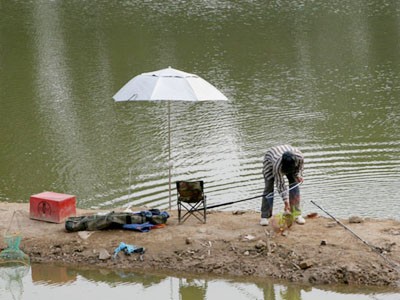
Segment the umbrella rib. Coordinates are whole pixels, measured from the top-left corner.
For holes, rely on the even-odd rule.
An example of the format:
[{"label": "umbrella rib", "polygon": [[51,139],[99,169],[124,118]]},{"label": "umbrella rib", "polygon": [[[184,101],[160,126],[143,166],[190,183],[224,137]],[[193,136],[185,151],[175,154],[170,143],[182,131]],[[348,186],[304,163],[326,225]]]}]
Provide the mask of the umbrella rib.
[{"label": "umbrella rib", "polygon": [[[195,91],[192,86],[188,81],[185,81],[188,86],[189,86],[191,91],[193,95],[193,99],[194,97],[197,101],[198,99],[198,98]],[[195,78],[197,77],[194,76],[190,76]]]},{"label": "umbrella rib", "polygon": [[158,87],[160,81],[160,77],[157,77],[157,80],[154,86],[151,94],[149,98],[151,100],[163,100],[161,99],[153,99],[153,95],[155,94]]}]

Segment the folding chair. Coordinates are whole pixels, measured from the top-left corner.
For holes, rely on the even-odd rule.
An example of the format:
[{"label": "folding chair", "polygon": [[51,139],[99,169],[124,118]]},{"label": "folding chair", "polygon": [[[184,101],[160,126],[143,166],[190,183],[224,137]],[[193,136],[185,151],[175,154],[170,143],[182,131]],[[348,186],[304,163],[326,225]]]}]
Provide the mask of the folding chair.
[{"label": "folding chair", "polygon": [[[176,181],[177,193],[178,219],[179,223],[182,223],[187,220],[191,216],[195,216],[200,222],[206,223],[206,197],[204,194],[204,181]],[[183,208],[185,211],[182,216],[182,212]]]}]

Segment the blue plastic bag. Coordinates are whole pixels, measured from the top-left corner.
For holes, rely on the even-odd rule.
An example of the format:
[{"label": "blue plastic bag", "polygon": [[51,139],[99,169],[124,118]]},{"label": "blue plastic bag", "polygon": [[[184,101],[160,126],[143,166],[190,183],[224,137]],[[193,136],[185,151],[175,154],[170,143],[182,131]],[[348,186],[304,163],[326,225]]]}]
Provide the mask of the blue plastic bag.
[{"label": "blue plastic bag", "polygon": [[116,258],[116,257],[120,251],[124,251],[125,253],[125,254],[129,255],[132,253],[137,253],[144,254],[145,250],[146,249],[142,247],[138,247],[134,245],[125,244],[124,242],[121,242],[119,246],[114,250],[114,258]]}]

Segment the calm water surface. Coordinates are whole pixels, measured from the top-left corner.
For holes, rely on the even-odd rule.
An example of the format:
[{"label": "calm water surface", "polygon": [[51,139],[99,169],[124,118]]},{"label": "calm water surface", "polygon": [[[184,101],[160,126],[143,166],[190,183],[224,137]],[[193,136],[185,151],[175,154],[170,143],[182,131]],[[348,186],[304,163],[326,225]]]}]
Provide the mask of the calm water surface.
[{"label": "calm water surface", "polygon": [[318,299],[365,300],[398,300],[399,294],[380,288],[332,288],[327,289],[307,286],[291,285],[266,281],[255,283],[238,279],[196,278],[190,278],[170,276],[137,274],[118,271],[86,269],[82,270],[51,265],[43,265],[35,264],[30,267],[8,268],[0,269],[0,296],[2,300],[40,299],[45,300],[50,299],[68,300],[73,298],[81,299],[83,294],[88,299],[96,299],[101,300],[123,298],[127,297],[145,299],[195,300],[228,299],[243,300],[247,299],[274,300],[314,300]]},{"label": "calm water surface", "polygon": [[[168,167],[167,102],[115,103],[111,98],[132,76],[170,66],[199,75],[214,84],[229,98],[229,102],[171,103],[172,180],[204,179],[209,205],[243,199],[261,194],[263,189],[261,170],[264,151],[277,144],[289,143],[302,149],[306,159],[305,182],[302,187],[304,212],[319,211],[309,201],[314,200],[338,218],[353,215],[399,219],[400,164],[400,2],[387,0],[323,1],[300,0],[262,1],[205,0],[201,1],[75,0],[0,0],[0,201],[29,202],[29,196],[46,190],[76,195],[81,208],[99,207],[107,209],[137,205],[145,205],[162,209],[168,207]],[[98,296],[135,293],[150,299],[156,294],[171,294],[170,299],[178,299],[181,278],[168,277],[151,284],[97,281],[86,277],[79,270],[71,282],[59,284],[36,283],[32,273],[23,279],[24,290],[37,294],[76,295],[81,288],[100,291]],[[285,286],[262,287],[252,284],[207,280],[206,299],[220,298],[221,291],[229,291],[237,299],[262,299],[264,293],[273,291],[276,299],[393,299],[393,295],[338,295],[320,289],[296,290],[296,298],[285,296]],[[259,199],[231,206],[224,209],[259,209]],[[276,201],[277,211],[282,201]]]},{"label": "calm water surface", "polygon": [[[168,207],[168,167],[167,102],[115,103],[112,99],[113,94],[135,75],[169,66],[199,75],[212,83],[228,96],[230,102],[171,103],[172,145],[172,180],[204,179],[210,205],[255,196],[263,192],[261,169],[263,155],[267,148],[277,144],[289,143],[302,148],[306,158],[305,182],[303,186],[303,207],[304,211],[317,210],[309,201],[317,201],[336,216],[343,217],[353,214],[376,217],[398,217],[400,183],[400,2],[394,1],[166,1],[50,1],[0,0],[0,201],[28,202],[30,195],[47,190],[77,195],[79,208],[145,205],[162,208]],[[238,204],[235,209],[259,209],[259,200]]]}]

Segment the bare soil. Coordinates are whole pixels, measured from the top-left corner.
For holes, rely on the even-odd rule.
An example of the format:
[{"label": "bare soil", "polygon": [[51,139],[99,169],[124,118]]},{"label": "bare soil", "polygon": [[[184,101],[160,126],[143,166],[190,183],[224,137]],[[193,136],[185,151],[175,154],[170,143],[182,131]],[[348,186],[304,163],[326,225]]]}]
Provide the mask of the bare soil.
[{"label": "bare soil", "polygon": [[[29,219],[29,204],[9,203],[0,203],[0,232],[2,236],[14,230],[20,230],[23,236],[20,249],[30,256],[31,262],[56,263],[104,268],[129,270],[177,272],[189,274],[207,274],[227,276],[251,276],[255,278],[271,278],[315,285],[324,284],[334,284],[399,287],[400,279],[400,222],[395,220],[360,219],[360,223],[351,223],[347,220],[339,220],[363,240],[358,239],[352,233],[330,218],[318,215],[312,218],[306,218],[306,225],[295,224],[283,232],[275,232],[272,225],[264,227],[259,225],[259,213],[250,211],[228,212],[213,211],[208,213],[206,225],[192,217],[182,224],[178,224],[176,211],[169,211],[170,217],[165,227],[143,233],[119,229],[89,232],[85,231],[70,233],[66,232],[64,225]],[[145,248],[145,255],[135,253],[130,255],[120,252],[115,259],[112,255],[121,242]],[[78,209],[77,215],[94,214],[98,211],[82,210]],[[0,250],[6,247],[5,241],[0,240]]]}]

